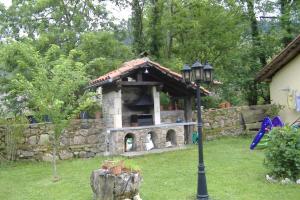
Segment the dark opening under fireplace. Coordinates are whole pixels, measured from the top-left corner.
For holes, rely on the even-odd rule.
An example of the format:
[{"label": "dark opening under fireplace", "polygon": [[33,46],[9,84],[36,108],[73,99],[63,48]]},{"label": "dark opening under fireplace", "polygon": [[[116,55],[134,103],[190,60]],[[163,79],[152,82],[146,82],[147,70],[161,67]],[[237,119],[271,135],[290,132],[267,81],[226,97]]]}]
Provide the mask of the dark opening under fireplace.
[{"label": "dark opening under fireplace", "polygon": [[153,118],[151,114],[134,114],[136,115],[132,115],[131,118],[131,124],[136,124],[138,126],[142,126],[153,125]]}]

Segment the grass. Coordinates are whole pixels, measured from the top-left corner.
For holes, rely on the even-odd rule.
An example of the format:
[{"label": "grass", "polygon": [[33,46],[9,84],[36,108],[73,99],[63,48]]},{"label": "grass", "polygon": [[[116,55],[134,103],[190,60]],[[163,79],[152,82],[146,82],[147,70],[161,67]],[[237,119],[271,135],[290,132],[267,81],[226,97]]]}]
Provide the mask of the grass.
[{"label": "grass", "polygon": [[[263,165],[264,156],[262,151],[250,151],[248,147],[251,141],[251,138],[224,138],[214,141],[206,142],[204,146],[205,150],[206,175],[209,194],[212,200],[294,200],[298,200],[300,196],[300,185],[289,185],[271,184],[265,181],[265,175],[267,172]],[[18,162],[11,164],[4,164],[0,165],[0,199],[11,200],[56,200],[60,199],[65,200],[92,200],[92,192],[89,183],[89,178],[92,170],[97,169],[105,158],[97,158],[82,160],[81,159],[66,161],[62,161],[58,163],[58,169],[62,179],[58,182],[51,182],[51,165],[43,162]],[[197,185],[197,147],[193,145],[190,149],[140,157],[130,160],[140,167],[144,178],[141,190],[141,196],[143,200],[189,200],[194,199]]]}]

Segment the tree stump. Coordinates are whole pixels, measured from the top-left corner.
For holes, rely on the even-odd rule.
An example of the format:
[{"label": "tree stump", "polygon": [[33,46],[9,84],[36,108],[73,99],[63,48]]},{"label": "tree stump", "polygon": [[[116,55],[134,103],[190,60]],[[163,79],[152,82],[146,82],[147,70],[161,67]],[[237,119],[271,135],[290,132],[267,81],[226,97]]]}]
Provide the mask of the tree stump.
[{"label": "tree stump", "polygon": [[135,200],[140,199],[139,194],[139,189],[141,182],[142,178],[140,173],[132,172],[123,172],[118,175],[116,175],[105,169],[99,169],[93,171],[90,178],[90,182],[94,195],[94,200],[122,200],[126,199]]}]

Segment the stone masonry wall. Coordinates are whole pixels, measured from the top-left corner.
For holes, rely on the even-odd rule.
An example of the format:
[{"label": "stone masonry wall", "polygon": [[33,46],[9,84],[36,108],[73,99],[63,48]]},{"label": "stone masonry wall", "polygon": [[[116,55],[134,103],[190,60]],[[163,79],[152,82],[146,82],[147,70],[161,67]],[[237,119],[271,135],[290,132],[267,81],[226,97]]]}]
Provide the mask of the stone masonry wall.
[{"label": "stone masonry wall", "polygon": [[[225,135],[232,135],[234,136],[248,134],[256,134],[261,125],[261,121],[268,115],[265,112],[269,109],[271,105],[255,105],[253,106],[245,106],[226,108],[222,109],[206,110],[204,111],[202,116],[203,120],[203,131],[205,135],[207,140],[214,138]],[[249,131],[249,127],[255,127],[253,131]]]},{"label": "stone masonry wall", "polygon": [[184,111],[182,110],[171,110],[169,111],[161,111],[161,123],[175,123],[177,119],[181,119],[184,120]]},{"label": "stone masonry wall", "polygon": [[[60,159],[67,159],[75,157],[86,158],[104,154],[106,149],[105,144],[105,137],[106,137],[103,124],[101,120],[91,119],[87,120],[75,120],[71,123],[69,128],[62,134],[59,145],[58,154]],[[51,161],[52,157],[52,148],[53,136],[52,125],[48,123],[39,124],[31,124],[25,129],[24,136],[20,141],[19,147],[17,153],[17,157],[21,159],[34,159],[38,160]],[[3,134],[4,129],[0,129],[0,135],[4,135]]]},{"label": "stone masonry wall", "polygon": [[[260,128],[261,120],[267,116],[263,113],[271,106],[269,105],[258,105],[254,106],[244,106],[227,108],[219,109],[202,110],[203,130],[206,139],[210,139],[225,135],[240,135],[249,133],[245,129],[250,121],[251,122]],[[161,111],[161,115],[162,123],[167,123],[176,122],[177,118],[184,119],[184,110],[175,110],[173,111]],[[197,114],[194,110],[193,115],[193,121],[197,121]],[[192,130],[196,131],[197,127],[195,125]],[[258,131],[254,131],[251,133],[255,133]]]},{"label": "stone masonry wall", "polygon": [[[210,110],[205,110],[202,115],[203,123],[203,132],[207,140],[220,136],[227,135],[239,135],[244,134],[244,126],[243,124],[241,111],[242,111],[241,107],[233,107],[231,108],[220,109]],[[196,119],[196,113],[194,113]]]},{"label": "stone masonry wall", "polygon": [[[176,146],[184,145],[184,128],[182,125],[172,124],[168,125],[167,123],[175,122],[178,117],[183,118],[183,110],[161,112],[162,125],[158,126],[144,127],[136,127],[128,129],[117,129],[111,130],[107,128],[103,119],[75,120],[71,123],[69,128],[63,134],[60,139],[58,153],[59,159],[67,159],[75,157],[84,158],[93,157],[97,155],[106,155],[119,154],[124,152],[124,138],[129,132],[135,136],[135,150],[140,151],[145,150],[145,138],[149,132],[153,132],[153,141],[156,148],[164,148],[165,146],[167,131],[172,130],[176,132]],[[255,122],[260,126],[261,120],[265,116],[263,112],[269,105],[263,106],[250,106],[235,107],[223,109],[204,110],[202,114],[203,122],[203,131],[207,140],[225,135],[241,135],[247,133],[246,129],[250,122]],[[52,148],[52,138],[53,133],[51,124],[47,123],[45,124],[32,124],[27,127],[24,133],[24,137],[20,141],[19,147],[17,153],[18,159],[32,159],[49,161],[53,158],[51,154]],[[5,128],[0,127],[0,156],[4,150],[3,143],[5,143]],[[194,112],[193,120],[196,120],[196,113]],[[195,125],[192,130],[197,130]],[[252,132],[256,133],[257,131]]]}]

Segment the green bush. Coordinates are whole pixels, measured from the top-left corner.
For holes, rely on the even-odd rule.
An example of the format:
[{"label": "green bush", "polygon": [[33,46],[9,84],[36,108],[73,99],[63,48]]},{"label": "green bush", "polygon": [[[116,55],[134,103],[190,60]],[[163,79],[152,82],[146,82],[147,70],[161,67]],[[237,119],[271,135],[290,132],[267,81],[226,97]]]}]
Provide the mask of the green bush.
[{"label": "green bush", "polygon": [[170,103],[170,98],[166,93],[162,92],[160,94],[160,104],[165,107],[169,105]]},{"label": "green bush", "polygon": [[90,118],[94,119],[95,117],[96,112],[101,112],[101,108],[102,109],[98,102],[93,102],[92,104],[87,107],[87,111],[89,118]]},{"label": "green bush", "polygon": [[275,104],[271,104],[265,112],[266,115],[272,118],[279,115],[279,113],[284,107],[283,105]]},{"label": "green bush", "polygon": [[265,163],[266,167],[270,170],[270,175],[274,176],[277,178],[289,178],[295,180],[300,178],[300,130],[289,126],[286,126],[282,128],[275,128],[268,134],[269,140],[266,150],[265,155]]},{"label": "green bush", "polygon": [[212,108],[218,108],[220,103],[221,103],[221,100],[216,97],[212,96],[204,96],[206,97],[202,97],[201,100],[201,104],[205,109]]}]

